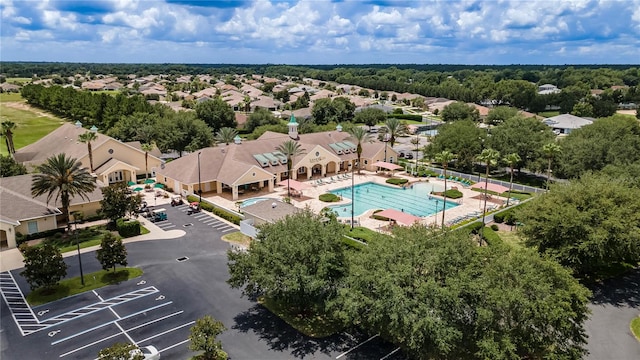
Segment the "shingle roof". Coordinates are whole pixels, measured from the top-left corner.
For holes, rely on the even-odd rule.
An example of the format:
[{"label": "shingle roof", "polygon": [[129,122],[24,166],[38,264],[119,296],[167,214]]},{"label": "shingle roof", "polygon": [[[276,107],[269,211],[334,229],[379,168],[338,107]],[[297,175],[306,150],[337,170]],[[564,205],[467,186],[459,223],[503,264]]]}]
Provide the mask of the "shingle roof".
[{"label": "shingle roof", "polygon": [[554,128],[565,129],[576,129],[586,125],[589,125],[593,123],[593,121],[583,118],[579,117],[569,114],[562,114],[560,115],[545,119],[544,123]]},{"label": "shingle roof", "polygon": [[[0,208],[0,217],[7,219],[20,220],[45,216],[60,213],[58,209],[62,207],[60,200],[56,201],[55,194],[47,205],[47,194],[33,198],[31,194],[31,187],[33,174],[27,174],[18,176],[0,178],[0,204],[4,204]],[[92,193],[87,194],[90,202],[102,200],[101,184],[100,183]],[[70,205],[74,205],[86,203],[88,202],[79,196],[71,199]],[[11,204],[10,208],[7,204]]]},{"label": "shingle roof", "polygon": [[273,199],[273,201],[266,200],[264,201],[260,201],[242,208],[242,211],[246,214],[259,218],[272,223],[285,218],[287,216],[293,215],[303,210],[290,204]]},{"label": "shingle roof", "polygon": [[[56,153],[65,153],[68,157],[76,159],[82,158],[88,154],[87,145],[78,141],[78,136],[89,130],[82,127],[78,127],[70,123],[64,123],[64,124],[38,141],[22,148],[16,151],[14,155],[16,161],[26,165],[35,166],[43,163],[52,155],[52,151]],[[96,132],[97,139],[92,142],[92,147],[95,149],[107,141],[110,137]]]}]

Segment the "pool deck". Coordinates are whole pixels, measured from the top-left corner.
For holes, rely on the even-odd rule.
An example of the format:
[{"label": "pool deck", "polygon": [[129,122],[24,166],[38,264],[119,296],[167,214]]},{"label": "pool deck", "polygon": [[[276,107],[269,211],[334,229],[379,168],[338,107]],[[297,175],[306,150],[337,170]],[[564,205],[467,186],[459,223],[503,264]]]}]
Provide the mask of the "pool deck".
[{"label": "pool deck", "polygon": [[[316,180],[310,180],[305,182],[310,187],[302,191],[302,197],[291,197],[293,205],[301,208],[308,207],[316,213],[328,206],[350,204],[350,198],[339,202],[329,203],[322,202],[318,199],[319,195],[326,193],[332,190],[351,186],[352,178],[338,180],[336,176],[332,176],[335,182],[318,185]],[[447,188],[455,187],[464,194],[461,199],[447,199],[447,201],[460,203],[455,207],[445,211],[445,225],[451,225],[454,220],[476,213],[481,215],[484,204],[482,194],[461,183],[447,180]],[[370,210],[354,218],[358,225],[382,232],[389,222],[377,220],[370,217],[374,210]],[[362,170],[361,174],[354,173],[353,183],[354,185],[370,182],[392,186],[385,183],[389,176]],[[205,197],[209,201],[229,209],[237,210],[237,203],[216,195]],[[444,186],[444,180],[433,178],[417,178],[400,173],[393,177],[405,178],[412,182],[427,182]],[[261,193],[255,197],[281,199],[287,196],[287,187],[276,187],[273,193]],[[423,217],[420,223],[424,225],[442,224],[442,211],[434,215]],[[499,205],[507,199],[493,195],[487,202],[487,211]],[[350,217],[338,217],[339,220],[345,222],[350,221]],[[385,204],[380,202],[380,209],[386,209]],[[322,179],[330,182],[330,177]]]}]

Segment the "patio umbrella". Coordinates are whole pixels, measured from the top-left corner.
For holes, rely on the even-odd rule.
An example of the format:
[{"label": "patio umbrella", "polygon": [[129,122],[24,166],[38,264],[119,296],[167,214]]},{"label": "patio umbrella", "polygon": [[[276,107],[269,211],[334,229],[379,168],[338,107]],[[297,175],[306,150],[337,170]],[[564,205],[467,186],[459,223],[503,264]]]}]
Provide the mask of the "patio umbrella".
[{"label": "patio umbrella", "polygon": [[154,186],[154,188],[158,188],[163,189],[164,187],[164,185],[160,183],[156,183]]},{"label": "patio umbrella", "polygon": [[151,184],[155,182],[153,179],[146,179],[144,182],[144,184]]},{"label": "patio umbrella", "polygon": [[137,185],[136,184],[136,183],[132,181],[130,181],[126,184],[129,186]]},{"label": "patio umbrella", "polygon": [[133,189],[134,192],[138,192],[143,190],[143,188],[139,187],[137,187]]}]

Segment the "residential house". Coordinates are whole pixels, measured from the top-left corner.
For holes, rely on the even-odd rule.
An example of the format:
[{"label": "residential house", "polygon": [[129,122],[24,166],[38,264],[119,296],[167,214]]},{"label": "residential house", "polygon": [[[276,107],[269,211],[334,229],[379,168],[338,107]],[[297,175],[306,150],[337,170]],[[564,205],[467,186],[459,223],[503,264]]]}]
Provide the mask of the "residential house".
[{"label": "residential house", "polygon": [[551,127],[556,134],[568,134],[574,130],[593,123],[593,120],[575,116],[570,114],[563,114],[556,116],[543,120],[544,123]]}]

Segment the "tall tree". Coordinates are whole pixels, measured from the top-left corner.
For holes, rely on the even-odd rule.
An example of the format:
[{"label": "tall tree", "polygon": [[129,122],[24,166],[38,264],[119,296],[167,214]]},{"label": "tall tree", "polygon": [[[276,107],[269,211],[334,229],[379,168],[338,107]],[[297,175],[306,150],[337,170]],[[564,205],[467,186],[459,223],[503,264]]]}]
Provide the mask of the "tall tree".
[{"label": "tall tree", "polygon": [[534,168],[539,159],[543,158],[542,149],[543,145],[554,140],[555,136],[550,127],[539,120],[535,118],[526,118],[522,116],[517,116],[507,119],[499,125],[492,128],[490,135],[487,139],[486,146],[497,150],[503,154],[516,153],[522,158],[515,168],[519,169],[523,166],[530,168]]},{"label": "tall tree", "polygon": [[230,127],[235,128],[237,125],[234,112],[230,105],[217,96],[215,99],[202,101],[197,103],[195,110],[197,117],[202,120],[213,129],[214,133],[223,127]]},{"label": "tall tree", "polygon": [[47,193],[47,203],[55,196],[56,201],[60,199],[67,224],[68,231],[72,228],[68,220],[69,218],[69,207],[71,199],[78,196],[89,201],[88,194],[94,191],[96,187],[96,182],[92,176],[86,168],[81,168],[79,162],[73,158],[69,158],[62,153],[48,158],[46,162],[38,167],[39,173],[34,175],[31,190],[32,196],[39,196]]},{"label": "tall tree", "polygon": [[25,269],[19,274],[25,277],[30,286],[31,290],[43,287],[48,288],[55,286],[60,280],[66,276],[67,272],[67,266],[58,248],[47,242],[43,242],[42,246],[30,246],[25,243],[20,246],[20,249],[24,258]]},{"label": "tall tree", "polygon": [[542,149],[545,157],[548,161],[547,174],[546,188],[548,191],[550,181],[552,160],[558,156],[561,152],[561,149],[559,145],[555,143],[549,143],[544,145]]},{"label": "tall tree", "polygon": [[111,268],[115,271],[117,263],[123,266],[127,266],[127,250],[121,239],[117,237],[110,232],[108,232],[102,237],[101,246],[96,252],[96,257],[105,271]]},{"label": "tall tree", "polygon": [[216,338],[221,334],[226,330],[226,329],[223,323],[213,318],[209,315],[205,315],[203,318],[197,319],[195,325],[190,328],[190,342],[189,349],[195,351],[204,351],[201,358],[204,360],[226,360],[228,357],[226,353],[222,350],[222,343]]},{"label": "tall tree", "polygon": [[90,172],[94,172],[93,156],[91,142],[97,140],[97,134],[91,131],[86,131],[86,132],[78,136],[78,141],[82,142],[87,144],[87,148],[89,156],[90,166]]},{"label": "tall tree", "polygon": [[5,141],[7,148],[8,154],[11,155],[15,153],[15,147],[13,141],[13,132],[16,128],[16,124],[12,121],[6,120],[1,123],[1,135],[5,137]]},{"label": "tall tree", "polygon": [[438,133],[432,140],[428,146],[428,153],[432,156],[443,151],[447,150],[456,154],[456,167],[463,170],[472,171],[474,163],[474,157],[481,152],[487,136],[487,131],[476,126],[476,124],[469,120],[462,120],[449,123],[443,125],[438,128]]},{"label": "tall tree", "polygon": [[154,145],[153,143],[143,143],[142,145],[141,143],[141,148],[145,153],[145,179],[148,179],[148,173],[149,175],[148,168],[148,158],[149,152],[153,151]]},{"label": "tall tree", "polygon": [[386,134],[388,137],[390,145],[392,149],[398,137],[405,135],[407,133],[407,129],[406,125],[402,123],[399,119],[395,118],[388,118],[385,122],[384,130],[381,129],[381,133],[384,135]]},{"label": "tall tree", "polygon": [[297,313],[302,314],[324,309],[326,304],[335,298],[339,286],[346,273],[346,253],[342,242],[343,226],[335,221],[323,222],[320,216],[305,209],[274,223],[269,223],[262,226],[255,241],[251,243],[248,251],[228,251],[230,278],[227,282],[234,288],[242,288],[243,294],[250,296],[261,295],[287,306]]},{"label": "tall tree", "polygon": [[372,138],[371,134],[366,131],[363,127],[359,126],[355,126],[348,130],[351,139],[356,142],[357,146],[356,148],[358,167],[358,174],[360,174],[361,164],[362,144],[366,142],[371,142]]},{"label": "tall tree", "polygon": [[233,128],[227,127],[223,127],[217,132],[215,136],[215,140],[219,143],[223,143],[227,145],[228,145],[234,141],[234,139],[238,134],[237,130]]},{"label": "tall tree", "polygon": [[599,273],[607,274],[610,268],[615,268],[625,264],[637,264],[640,258],[640,191],[637,180],[624,173],[613,175],[598,173],[585,175],[566,184],[560,184],[541,196],[535,198],[517,212],[516,216],[524,225],[521,229],[526,245],[534,247],[541,253],[549,256],[573,270],[576,275],[584,277],[597,277]]},{"label": "tall tree", "polygon": [[10,155],[0,155],[0,177],[5,177],[21,175],[26,174],[27,170],[25,166],[21,164],[16,162],[14,158]]},{"label": "tall tree", "polygon": [[371,127],[376,125],[385,121],[387,117],[385,112],[383,110],[376,108],[369,107],[363,109],[355,114],[354,119],[354,123],[363,123],[371,129]]},{"label": "tall tree", "polygon": [[442,228],[444,228],[445,224],[446,199],[447,181],[447,169],[450,163],[455,159],[455,155],[449,151],[445,150],[435,155],[435,161],[442,165],[443,169],[444,183],[443,200],[442,223]]},{"label": "tall tree", "polygon": [[132,214],[141,206],[141,197],[136,195],[129,195],[130,190],[124,182],[118,182],[105,187],[101,188],[103,198],[100,202],[101,206],[100,212],[113,223],[128,214]]},{"label": "tall tree", "polygon": [[293,164],[293,159],[298,156],[305,154],[305,149],[301,148],[301,145],[297,142],[291,139],[290,139],[277,146],[276,149],[287,157],[287,170],[288,168],[287,177],[287,189],[288,197],[290,197],[290,186],[291,172]]},{"label": "tall tree", "polygon": [[588,292],[568,271],[553,261],[544,259],[529,250],[509,250],[501,246],[479,247],[472,244],[468,236],[462,231],[440,233],[418,226],[396,228],[392,237],[380,235],[379,241],[373,241],[349,261],[349,274],[336,302],[340,305],[338,313],[345,322],[356,322],[362,327],[401,347],[408,357],[418,359],[531,359],[550,358],[579,360],[585,353],[586,335],[583,326],[588,316]]},{"label": "tall tree", "polygon": [[463,120],[470,120],[475,122],[480,120],[479,112],[473,105],[469,105],[463,102],[454,102],[444,107],[440,114],[443,121],[448,122]]},{"label": "tall tree", "polygon": [[[487,192],[488,188],[488,178],[491,166],[496,166],[500,158],[500,153],[493,149],[489,148],[482,151],[482,152],[478,157],[479,160],[485,163],[486,167],[485,180],[484,197],[484,201],[482,222],[483,228],[485,225],[485,220],[487,205],[487,200],[488,196]],[[479,240],[482,241],[484,234],[484,227],[482,230],[482,235]]]},{"label": "tall tree", "polygon": [[509,196],[506,205],[508,208],[511,197],[511,194],[513,186],[513,182],[514,172],[516,166],[521,160],[520,156],[516,153],[513,153],[506,155],[503,160],[506,164],[507,163],[510,169],[510,177]]}]

